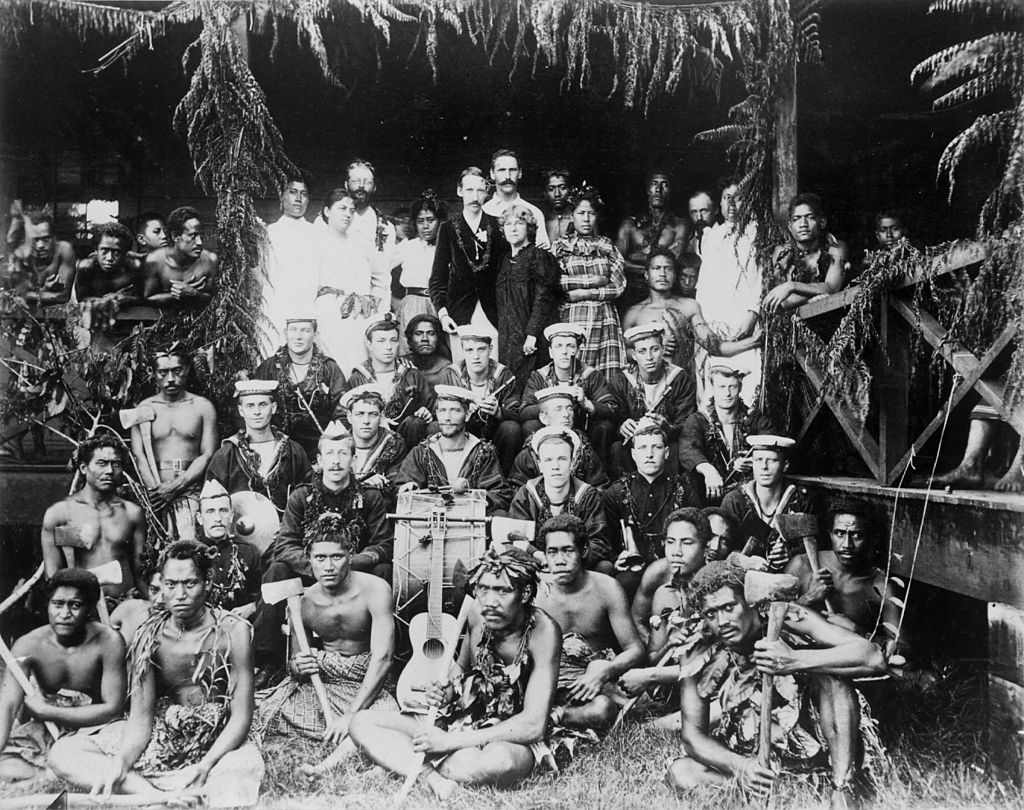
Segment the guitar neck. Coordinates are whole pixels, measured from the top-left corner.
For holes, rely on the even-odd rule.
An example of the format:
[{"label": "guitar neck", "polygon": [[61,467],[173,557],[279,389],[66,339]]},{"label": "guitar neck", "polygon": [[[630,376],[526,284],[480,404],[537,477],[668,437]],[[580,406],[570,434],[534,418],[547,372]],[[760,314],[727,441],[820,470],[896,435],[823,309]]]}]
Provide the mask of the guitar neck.
[{"label": "guitar neck", "polygon": [[429,575],[427,587],[428,638],[442,638],[441,617],[442,613],[443,597],[444,548],[446,532],[444,525],[444,512],[433,514],[430,534],[431,538],[431,547]]}]

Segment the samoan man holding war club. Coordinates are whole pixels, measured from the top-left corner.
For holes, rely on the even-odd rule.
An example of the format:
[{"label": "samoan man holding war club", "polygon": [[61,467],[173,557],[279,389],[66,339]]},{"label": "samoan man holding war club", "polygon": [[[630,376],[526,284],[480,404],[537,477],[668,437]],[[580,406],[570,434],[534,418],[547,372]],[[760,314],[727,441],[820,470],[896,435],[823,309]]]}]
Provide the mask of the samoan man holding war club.
[{"label": "samoan man holding war club", "polygon": [[[259,706],[258,722],[266,732],[320,738],[336,745],[346,738],[351,717],[362,708],[398,712],[397,703],[386,688],[394,650],[394,622],[391,585],[374,575],[352,569],[351,562],[357,540],[344,519],[329,512],[321,515],[306,537],[307,554],[315,582],[302,596],[301,609],[304,628],[319,640],[319,647],[307,652],[295,651],[289,662],[289,674]],[[327,724],[309,676],[320,674],[334,717]],[[345,740],[345,755],[356,754],[352,741]]]},{"label": "samoan man holding war club", "polygon": [[94,736],[75,735],[62,739],[50,757],[57,774],[74,785],[91,787],[100,804],[114,792],[167,803],[188,796],[204,796],[208,807],[255,806],[264,770],[261,752],[248,737],[253,717],[252,627],[243,618],[208,603],[212,560],[207,547],[193,540],[174,541],[165,549],[158,564],[162,575],[163,609],[152,612],[137,631],[129,652],[130,708],[127,720],[111,723]]},{"label": "samoan man holding war club", "polygon": [[251,491],[266,496],[282,514],[290,492],[299,484],[304,483],[310,472],[309,462],[305,452],[299,444],[272,426],[272,421],[278,406],[276,395],[279,384],[276,380],[251,379],[236,381],[235,396],[243,427],[236,433],[224,440],[212,457],[206,472],[206,478],[216,480],[230,493]]},{"label": "samoan man holding war club", "polygon": [[198,507],[198,490],[208,463],[217,447],[217,418],[213,404],[207,399],[191,392],[186,387],[192,366],[190,355],[180,343],[176,342],[166,349],[157,351],[152,356],[152,369],[158,390],[156,394],[143,400],[134,411],[138,418],[131,427],[131,446],[135,464],[148,491],[151,505],[158,515],[166,515],[176,537],[187,539],[194,538],[195,514]]},{"label": "samoan man holding war club", "polygon": [[472,391],[461,387],[442,384],[435,386],[435,412],[439,431],[412,448],[400,466],[396,482],[399,486],[399,492],[423,489],[436,491],[448,488],[455,494],[464,494],[473,488],[486,491],[488,513],[507,510],[510,496],[494,447],[490,442],[476,437],[466,429],[469,416],[476,399]]},{"label": "samoan man holding war club", "polygon": [[[298,577],[308,586],[314,583],[313,571],[306,550],[306,538],[323,513],[335,513],[348,527],[356,541],[356,546],[348,561],[351,569],[374,574],[389,583],[392,578],[393,529],[387,517],[384,497],[380,490],[361,486],[353,475],[354,439],[341,422],[331,422],[320,439],[317,460],[319,474],[312,482],[297,487],[289,497],[278,535],[264,554],[263,583],[277,582]],[[259,688],[272,685],[271,681],[279,674],[284,660],[284,645],[280,630],[284,620],[284,604],[270,605],[260,601],[254,620],[254,645],[257,665],[261,671],[258,681]]]},{"label": "samoan man holding war club", "polygon": [[[99,582],[94,575],[80,568],[66,568],[53,573],[47,583],[47,624],[30,631],[15,642],[11,651],[24,674],[34,680],[36,687],[27,693],[11,668],[6,666],[0,689],[0,782],[30,779],[43,774],[48,765],[59,772],[63,746],[53,744],[72,735],[88,735],[121,715],[125,702],[125,645],[117,631],[89,618],[101,597]],[[50,729],[57,730],[56,740],[50,736]]]},{"label": "samoan man holding war club", "polygon": [[359,749],[386,769],[407,777],[420,771],[422,754],[428,757],[423,779],[438,798],[448,798],[458,783],[512,787],[546,764],[555,765],[548,742],[548,722],[556,688],[562,635],[554,620],[533,604],[539,587],[539,564],[531,554],[513,547],[502,550],[492,547],[469,573],[466,589],[475,601],[468,610],[466,638],[446,678],[426,687],[427,703],[439,707],[443,728],[428,725],[423,718],[401,713],[363,710],[354,716],[349,729]]},{"label": "samoan man holding war club", "polygon": [[73,454],[77,472],[84,482],[82,488],[48,508],[43,517],[41,539],[46,575],[52,578],[60,568],[93,568],[111,562],[117,562],[121,569],[121,583],[103,584],[104,595],[113,605],[132,595],[135,590],[146,546],[146,523],[144,514],[140,506],[119,497],[118,488],[122,481],[126,451],[122,439],[110,433],[100,433],[82,441]]}]

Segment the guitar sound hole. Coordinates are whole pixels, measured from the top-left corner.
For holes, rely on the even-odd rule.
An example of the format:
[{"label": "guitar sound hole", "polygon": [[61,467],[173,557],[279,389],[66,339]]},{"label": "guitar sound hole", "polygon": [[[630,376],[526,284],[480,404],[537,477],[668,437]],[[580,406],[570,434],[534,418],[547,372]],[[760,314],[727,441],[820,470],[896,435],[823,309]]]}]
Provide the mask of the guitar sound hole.
[{"label": "guitar sound hole", "polygon": [[427,639],[423,646],[423,653],[425,657],[432,660],[440,658],[444,653],[444,643],[439,639]]}]

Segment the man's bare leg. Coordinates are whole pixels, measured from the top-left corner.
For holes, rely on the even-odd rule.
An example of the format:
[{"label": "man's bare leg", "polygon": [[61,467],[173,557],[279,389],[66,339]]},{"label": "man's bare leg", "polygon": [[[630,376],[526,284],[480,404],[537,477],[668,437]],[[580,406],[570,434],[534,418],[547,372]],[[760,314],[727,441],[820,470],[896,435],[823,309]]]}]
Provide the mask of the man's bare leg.
[{"label": "man's bare leg", "polygon": [[[413,749],[412,738],[424,728],[425,719],[397,713],[368,710],[356,712],[350,723],[349,733],[352,740],[372,761],[392,772],[407,777],[419,766],[419,754]],[[424,779],[438,797],[444,799],[454,790],[456,784],[431,767],[423,767]]]},{"label": "man's bare leg", "polygon": [[1024,492],[1024,435],[1019,439],[1018,449],[1007,471],[999,480],[995,485],[995,489],[999,491],[1014,492]]},{"label": "man's bare leg", "polygon": [[833,808],[847,807],[852,796],[851,781],[855,771],[860,718],[860,710],[856,695],[852,687],[847,681],[829,676],[820,676],[815,679],[816,699],[823,732],[829,747],[833,788],[831,802]]},{"label": "man's bare leg", "polygon": [[964,487],[971,488],[983,485],[984,475],[983,466],[996,424],[993,420],[973,418],[970,422],[969,433],[963,458],[956,468],[934,479],[934,484],[940,486]]},{"label": "man's bare leg", "polygon": [[669,766],[666,776],[666,780],[670,788],[680,792],[692,790],[701,786],[710,785],[724,785],[730,781],[730,777],[717,771],[713,770],[691,758],[684,756],[675,759]]},{"label": "man's bare leg", "polygon": [[5,756],[0,758],[0,782],[9,781],[22,781],[43,775],[45,771],[37,767],[17,756]]},{"label": "man's bare leg", "polygon": [[462,749],[453,753],[440,764],[437,771],[441,777],[462,784],[482,784],[506,787],[514,785],[531,774],[535,766],[535,756],[528,746],[505,742],[493,742],[481,748]]},{"label": "man's bare leg", "polygon": [[585,704],[564,706],[560,707],[560,724],[579,728],[602,729],[606,728],[614,722],[618,713],[618,707],[612,699],[605,695],[600,695]]},{"label": "man's bare leg", "polygon": [[[82,735],[71,735],[57,740],[50,750],[48,757],[48,765],[59,777],[86,790],[92,789],[97,780],[109,771],[111,764],[111,757],[100,750],[90,736]],[[139,795],[169,795],[154,787],[151,783],[134,771],[130,771],[123,781],[115,789],[116,793]]]}]

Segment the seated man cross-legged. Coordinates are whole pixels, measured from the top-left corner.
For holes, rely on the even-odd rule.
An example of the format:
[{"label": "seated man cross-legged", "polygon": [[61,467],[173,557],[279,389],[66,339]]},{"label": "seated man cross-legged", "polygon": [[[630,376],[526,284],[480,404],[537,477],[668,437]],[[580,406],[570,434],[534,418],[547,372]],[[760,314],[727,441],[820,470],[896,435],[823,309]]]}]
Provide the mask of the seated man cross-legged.
[{"label": "seated man cross-legged", "polygon": [[[49,754],[51,767],[60,770],[60,750],[48,736],[44,723],[54,723],[62,739],[96,732],[90,728],[115,719],[121,714],[125,701],[125,646],[118,632],[88,618],[100,598],[100,587],[95,575],[81,569],[71,568],[55,572],[48,583],[49,596],[47,604],[48,623],[27,633],[14,643],[12,651],[27,676],[34,677],[40,691],[27,696],[9,668],[5,670],[0,691],[0,781],[28,779],[42,774]],[[16,719],[23,707],[27,716],[21,723]]]},{"label": "seated man cross-legged", "polygon": [[129,655],[131,707],[128,720],[111,724],[94,736],[75,735],[61,740],[51,757],[55,772],[74,785],[90,786],[104,798],[113,791],[153,799],[166,799],[169,794],[206,794],[209,807],[254,806],[264,769],[262,757],[255,745],[247,740],[253,715],[253,683],[250,624],[239,616],[207,605],[211,563],[205,547],[193,541],[176,541],[166,548],[160,561],[165,609],[151,614],[136,633]]},{"label": "seated man cross-legged", "polygon": [[[390,586],[378,577],[350,568],[356,541],[347,525],[336,517],[327,514],[321,517],[308,536],[308,556],[316,584],[307,589],[302,598],[303,625],[322,641],[322,648],[306,653],[296,652],[290,660],[290,675],[259,705],[258,724],[269,732],[283,734],[296,733],[337,743],[346,735],[352,714],[364,708],[398,711],[396,703],[384,687],[391,664],[394,645],[394,620],[391,612],[392,598]],[[330,725],[326,724],[309,676],[319,673],[323,681],[334,716]],[[349,753],[355,753],[355,747],[348,741]]]},{"label": "seated man cross-legged", "polygon": [[605,729],[613,723],[619,708],[614,693],[615,683],[621,675],[640,663],[644,656],[642,644],[631,618],[625,592],[612,576],[585,570],[586,529],[582,521],[573,515],[563,514],[547,520],[538,530],[538,544],[543,548],[551,578],[550,586],[538,595],[537,606],[555,619],[562,631],[562,649],[555,709],[552,714],[553,724],[586,729]]},{"label": "seated man cross-legged", "polygon": [[418,767],[418,752],[426,753],[430,764],[425,771],[425,782],[441,797],[449,796],[457,783],[511,786],[523,780],[551,756],[544,738],[557,682],[562,633],[552,618],[532,604],[537,593],[539,565],[531,555],[515,548],[500,551],[492,547],[470,573],[466,590],[476,599],[467,616],[467,635],[447,680],[431,685],[426,700],[439,707],[446,729],[435,727],[412,715],[363,710],[353,717],[349,730],[358,747],[376,763],[405,776]]}]

